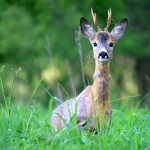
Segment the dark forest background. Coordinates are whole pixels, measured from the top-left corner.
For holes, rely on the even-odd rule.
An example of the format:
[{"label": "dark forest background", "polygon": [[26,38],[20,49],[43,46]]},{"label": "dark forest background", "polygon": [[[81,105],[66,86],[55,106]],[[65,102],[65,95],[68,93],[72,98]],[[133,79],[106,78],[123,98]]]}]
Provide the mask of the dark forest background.
[{"label": "dark forest background", "polygon": [[[75,0],[76,1],[65,0],[0,0],[0,75],[4,83],[5,93],[8,96],[12,88],[12,83],[15,77],[15,82],[13,90],[14,103],[26,103],[33,92],[34,88],[40,82],[37,93],[35,94],[33,103],[41,103],[46,106],[50,99],[51,94],[62,100],[67,99],[81,92],[85,85],[92,84],[94,68],[94,61],[92,53],[92,48],[87,39],[83,36],[79,34],[79,22],[82,15],[92,23],[92,18],[90,12],[91,6],[96,11],[99,24],[104,28],[105,26],[107,15],[107,11],[111,6],[112,12],[112,18],[114,21],[112,26],[124,17],[128,18],[129,23],[127,31],[124,37],[116,45],[114,49],[114,56],[111,62],[111,100],[122,100],[118,103],[126,103],[130,102],[135,103],[140,103],[141,106],[150,106],[150,41],[149,43],[150,30],[149,26],[150,20],[149,12],[150,0],[123,0],[117,1],[105,0],[89,0],[83,1]],[[2,89],[0,89],[0,101],[2,101]]]}]

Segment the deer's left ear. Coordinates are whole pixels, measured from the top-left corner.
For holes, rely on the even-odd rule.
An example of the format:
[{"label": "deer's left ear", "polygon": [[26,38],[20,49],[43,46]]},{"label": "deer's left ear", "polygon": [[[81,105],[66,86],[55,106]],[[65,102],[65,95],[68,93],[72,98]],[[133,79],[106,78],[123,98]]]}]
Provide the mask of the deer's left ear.
[{"label": "deer's left ear", "polygon": [[123,37],[124,34],[126,30],[128,23],[128,22],[127,18],[122,19],[119,23],[116,24],[111,32],[111,34],[115,40],[116,41],[120,39],[122,37]]},{"label": "deer's left ear", "polygon": [[81,31],[88,39],[92,39],[95,33],[95,32],[91,24],[83,17],[80,19],[80,25]]}]

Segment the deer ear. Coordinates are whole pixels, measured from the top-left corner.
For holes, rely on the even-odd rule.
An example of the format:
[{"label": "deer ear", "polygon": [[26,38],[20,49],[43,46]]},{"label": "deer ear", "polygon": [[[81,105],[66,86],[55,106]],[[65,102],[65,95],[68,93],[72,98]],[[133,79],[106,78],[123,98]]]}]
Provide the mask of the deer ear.
[{"label": "deer ear", "polygon": [[89,22],[83,17],[80,19],[80,25],[81,31],[87,38],[92,39],[95,33],[94,29],[93,28]]},{"label": "deer ear", "polygon": [[127,18],[122,19],[119,23],[116,24],[111,32],[111,34],[115,40],[116,41],[120,39],[122,37],[123,37],[124,34],[126,30],[128,23],[128,22]]}]

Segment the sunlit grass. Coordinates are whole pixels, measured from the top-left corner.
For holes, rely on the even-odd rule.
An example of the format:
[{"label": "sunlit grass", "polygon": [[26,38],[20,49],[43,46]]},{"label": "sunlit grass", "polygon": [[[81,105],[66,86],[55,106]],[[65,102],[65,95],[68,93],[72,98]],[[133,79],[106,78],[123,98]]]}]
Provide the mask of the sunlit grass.
[{"label": "sunlit grass", "polygon": [[27,109],[22,106],[17,106],[11,105],[11,109],[8,115],[7,107],[1,106],[0,113],[0,147],[3,149],[64,149],[134,149],[132,150],[139,149],[149,149],[150,147],[149,135],[150,133],[149,127],[150,123],[150,119],[148,111],[143,109],[136,108],[136,109],[132,108],[124,109],[125,108],[113,109],[112,125],[109,131],[105,131],[101,130],[97,133],[85,131],[84,129],[79,129],[73,124],[68,125],[68,127],[56,133],[52,131],[49,123],[50,113],[48,110],[40,106],[29,106]]},{"label": "sunlit grass", "polygon": [[37,91],[37,89],[41,83],[41,81],[36,85],[26,105],[17,105],[12,103],[12,94],[14,86],[14,80],[12,83],[12,88],[10,94],[5,95],[4,88],[4,84],[0,75],[0,87],[2,98],[0,108],[0,149],[4,150],[7,149],[44,149],[56,149],[73,150],[82,149],[89,150],[94,149],[111,150],[125,150],[150,149],[150,117],[148,109],[143,109],[133,105],[129,104],[128,106],[116,105],[116,101],[114,99],[112,102],[114,106],[113,107],[112,123],[108,131],[101,129],[97,132],[90,132],[84,129],[79,129],[76,125],[74,120],[65,128],[57,132],[53,131],[50,125],[50,117],[53,107],[53,102],[56,98],[50,94],[49,108],[43,108],[40,104],[31,104],[33,98]]}]

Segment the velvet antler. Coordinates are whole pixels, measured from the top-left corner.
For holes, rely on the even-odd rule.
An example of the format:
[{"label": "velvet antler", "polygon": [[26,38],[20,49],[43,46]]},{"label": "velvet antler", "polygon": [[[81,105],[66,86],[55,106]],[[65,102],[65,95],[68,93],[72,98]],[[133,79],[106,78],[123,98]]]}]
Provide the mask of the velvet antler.
[{"label": "velvet antler", "polygon": [[108,31],[108,27],[110,26],[111,20],[111,14],[112,16],[111,7],[108,11],[108,17],[106,23],[107,21],[107,24],[104,30],[107,31]]},{"label": "velvet antler", "polygon": [[92,7],[91,9],[91,13],[93,20],[95,27],[96,25],[97,30],[101,30],[101,29],[98,25],[96,15],[96,13],[94,13]]}]

